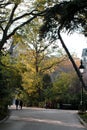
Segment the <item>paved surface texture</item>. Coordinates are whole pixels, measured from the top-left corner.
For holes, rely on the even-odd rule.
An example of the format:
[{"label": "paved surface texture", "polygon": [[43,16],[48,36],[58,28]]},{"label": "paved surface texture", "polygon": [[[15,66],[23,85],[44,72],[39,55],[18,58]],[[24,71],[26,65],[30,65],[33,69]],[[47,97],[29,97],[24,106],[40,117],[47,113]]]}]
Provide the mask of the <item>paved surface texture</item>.
[{"label": "paved surface texture", "polygon": [[13,106],[11,109],[11,114],[9,118],[4,122],[0,124],[0,130],[86,130],[82,124],[80,122],[77,116],[77,112],[76,111],[64,110],[56,110],[40,108],[24,108],[21,110],[15,110]]}]

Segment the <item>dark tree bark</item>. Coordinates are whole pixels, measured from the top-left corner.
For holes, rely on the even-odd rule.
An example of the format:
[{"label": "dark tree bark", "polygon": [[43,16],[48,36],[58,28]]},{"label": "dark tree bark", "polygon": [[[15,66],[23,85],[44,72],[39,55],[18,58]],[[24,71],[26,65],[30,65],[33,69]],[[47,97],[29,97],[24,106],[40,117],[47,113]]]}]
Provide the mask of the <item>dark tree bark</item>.
[{"label": "dark tree bark", "polygon": [[77,74],[79,78],[79,79],[83,86],[86,91],[87,89],[87,87],[86,87],[81,74],[78,67],[77,66],[74,60],[71,55],[64,42],[61,36],[60,31],[59,29],[58,32],[59,40],[60,40],[62,45],[68,56]]}]

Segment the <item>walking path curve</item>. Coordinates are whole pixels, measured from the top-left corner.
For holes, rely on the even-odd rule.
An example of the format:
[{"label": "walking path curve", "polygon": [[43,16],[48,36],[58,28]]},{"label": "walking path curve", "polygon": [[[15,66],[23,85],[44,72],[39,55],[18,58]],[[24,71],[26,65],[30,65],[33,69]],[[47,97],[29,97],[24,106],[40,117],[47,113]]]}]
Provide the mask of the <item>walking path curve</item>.
[{"label": "walking path curve", "polygon": [[86,129],[80,122],[77,115],[77,111],[63,110],[48,109],[42,108],[23,108],[22,110],[18,109],[20,110],[15,110],[15,108],[13,107],[9,108],[11,109],[11,113],[10,118],[5,121],[6,122],[0,123],[0,130],[86,130]]}]

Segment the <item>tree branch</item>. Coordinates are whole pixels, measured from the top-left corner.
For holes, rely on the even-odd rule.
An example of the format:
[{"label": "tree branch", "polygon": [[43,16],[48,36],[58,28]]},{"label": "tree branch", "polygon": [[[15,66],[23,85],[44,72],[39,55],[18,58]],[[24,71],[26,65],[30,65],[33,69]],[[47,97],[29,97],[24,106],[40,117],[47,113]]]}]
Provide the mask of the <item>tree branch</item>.
[{"label": "tree branch", "polygon": [[7,37],[8,40],[12,35],[14,35],[17,30],[22,27],[26,24],[30,23],[31,21],[37,17],[38,16],[33,16],[33,17],[29,19],[15,28],[12,32],[13,33],[10,33]]},{"label": "tree branch", "polygon": [[55,63],[51,64],[51,65],[40,70],[40,72],[44,72],[45,70],[49,70],[51,68],[56,65],[59,66],[57,65],[65,61],[66,59],[66,58],[65,56],[62,60],[58,61]]},{"label": "tree branch", "polygon": [[[13,32],[8,35],[7,38],[8,39],[13,35],[14,35],[17,30],[22,27],[26,24],[30,23],[32,20],[39,16],[44,16],[44,13],[46,13],[46,10],[35,14],[34,11],[37,11],[35,10],[31,11],[30,13],[26,13],[21,16],[18,17],[11,21],[11,24],[16,21],[20,19],[25,17],[26,16],[33,15],[31,18],[22,23],[13,30]],[[14,6],[14,8],[15,8],[15,7]],[[12,16],[11,17],[12,19]]]}]

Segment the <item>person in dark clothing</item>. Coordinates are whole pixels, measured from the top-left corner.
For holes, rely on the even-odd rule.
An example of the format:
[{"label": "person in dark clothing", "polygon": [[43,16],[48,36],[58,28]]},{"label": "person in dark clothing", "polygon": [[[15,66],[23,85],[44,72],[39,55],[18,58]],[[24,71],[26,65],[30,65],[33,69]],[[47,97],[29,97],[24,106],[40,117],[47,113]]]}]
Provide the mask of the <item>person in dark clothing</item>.
[{"label": "person in dark clothing", "polygon": [[23,104],[22,100],[19,101],[20,109],[22,109]]},{"label": "person in dark clothing", "polygon": [[18,110],[19,100],[17,99],[15,100],[16,110]]}]

